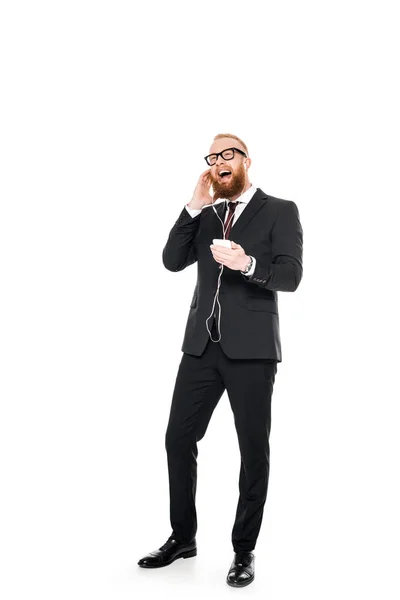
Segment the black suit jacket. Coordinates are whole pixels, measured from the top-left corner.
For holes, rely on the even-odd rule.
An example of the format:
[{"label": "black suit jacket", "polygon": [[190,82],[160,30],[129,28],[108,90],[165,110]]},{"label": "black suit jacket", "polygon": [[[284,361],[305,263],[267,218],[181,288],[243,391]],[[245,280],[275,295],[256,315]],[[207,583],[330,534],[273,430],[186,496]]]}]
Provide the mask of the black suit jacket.
[{"label": "black suit jacket", "polygon": [[[269,196],[258,187],[255,193],[231,229],[230,239],[241,245],[246,253],[256,258],[256,267],[252,276],[248,277],[237,271],[224,266],[220,284],[219,300],[221,307],[221,346],[226,355],[231,359],[268,358],[282,362],[277,291],[296,291],[302,277],[303,232],[297,206],[294,202]],[[203,208],[200,214],[193,218],[184,207],[170,233],[162,254],[164,267],[172,271],[180,271],[197,261],[198,275],[190,307],[182,348],[183,352],[199,356],[203,353],[209,338],[205,322],[211,313],[219,272],[219,265],[214,259],[210,248],[213,238],[223,238],[222,225],[211,205]],[[223,221],[224,201],[214,206]],[[211,330],[212,317],[207,324]]]}]

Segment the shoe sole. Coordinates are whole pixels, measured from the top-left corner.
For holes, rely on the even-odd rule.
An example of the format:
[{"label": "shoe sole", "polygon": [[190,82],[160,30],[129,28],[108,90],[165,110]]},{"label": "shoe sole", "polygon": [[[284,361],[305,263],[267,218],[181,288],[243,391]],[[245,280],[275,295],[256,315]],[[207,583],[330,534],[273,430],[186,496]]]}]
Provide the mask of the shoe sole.
[{"label": "shoe sole", "polygon": [[197,554],[197,548],[194,549],[180,554],[179,554],[171,560],[170,561],[159,564],[152,565],[146,564],[139,564],[140,567],[145,568],[159,568],[170,565],[171,564],[176,560],[180,558],[186,559],[188,558],[195,557]]},{"label": "shoe sole", "polygon": [[253,577],[250,578],[243,583],[236,583],[232,582],[227,579],[226,582],[232,587],[244,587],[248,585],[252,582],[253,582],[255,578],[254,574]]}]

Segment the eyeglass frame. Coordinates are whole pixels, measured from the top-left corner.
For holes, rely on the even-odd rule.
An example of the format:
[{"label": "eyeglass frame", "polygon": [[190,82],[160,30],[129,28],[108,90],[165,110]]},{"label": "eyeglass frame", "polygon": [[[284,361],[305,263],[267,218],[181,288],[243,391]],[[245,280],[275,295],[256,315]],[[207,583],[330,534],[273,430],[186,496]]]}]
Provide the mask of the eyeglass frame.
[{"label": "eyeglass frame", "polygon": [[[227,148],[222,151],[217,153],[213,153],[206,156],[203,158],[205,159],[207,164],[212,167],[217,162],[219,155],[222,159],[222,154],[228,150],[232,150],[237,152],[244,156],[246,158],[247,158],[247,154],[243,151],[235,147],[230,147],[232,148]],[[216,156],[216,159],[212,166],[209,162],[208,161],[208,160],[210,156]],[[225,160],[233,160],[234,156],[233,154],[232,158],[228,159],[223,159]]]}]

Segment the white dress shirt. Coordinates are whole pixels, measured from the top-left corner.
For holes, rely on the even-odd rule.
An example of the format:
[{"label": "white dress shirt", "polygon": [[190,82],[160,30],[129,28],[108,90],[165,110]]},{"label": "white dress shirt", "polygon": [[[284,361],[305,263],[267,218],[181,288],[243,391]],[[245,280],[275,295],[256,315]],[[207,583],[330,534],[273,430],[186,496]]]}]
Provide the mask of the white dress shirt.
[{"label": "white dress shirt", "polygon": [[[238,205],[235,210],[232,225],[235,223],[256,191],[257,189],[252,183],[251,187],[240,196],[233,202],[238,202]],[[230,201],[229,199],[220,198],[214,202],[216,203],[206,205],[199,209],[193,209],[188,207],[188,205],[184,205],[186,209],[191,216],[193,218],[199,214],[200,214],[203,209],[210,209],[211,207],[223,202]],[[256,260],[253,256],[253,261],[252,266],[250,270],[246,275],[251,276],[254,272],[256,264]],[[226,222],[229,212],[230,211],[226,211],[225,222]]]}]

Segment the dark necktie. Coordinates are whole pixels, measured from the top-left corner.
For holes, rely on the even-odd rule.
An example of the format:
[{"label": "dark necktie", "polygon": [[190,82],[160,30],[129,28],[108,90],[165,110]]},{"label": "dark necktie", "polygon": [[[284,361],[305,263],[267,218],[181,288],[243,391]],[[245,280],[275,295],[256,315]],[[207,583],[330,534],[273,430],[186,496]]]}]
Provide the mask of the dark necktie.
[{"label": "dark necktie", "polygon": [[[234,217],[235,210],[238,202],[227,202],[228,210],[228,214],[224,222],[224,239],[229,239],[229,235],[231,230]],[[213,319],[213,327],[216,327],[217,317],[218,304],[216,302],[215,305]],[[219,265],[219,269],[221,269],[223,265]],[[226,216],[226,209],[223,215]]]},{"label": "dark necktie", "polygon": [[234,213],[238,202],[229,202],[227,203],[228,209],[228,215],[225,222],[224,227],[225,239],[229,239],[230,232],[232,227],[234,217]]}]

